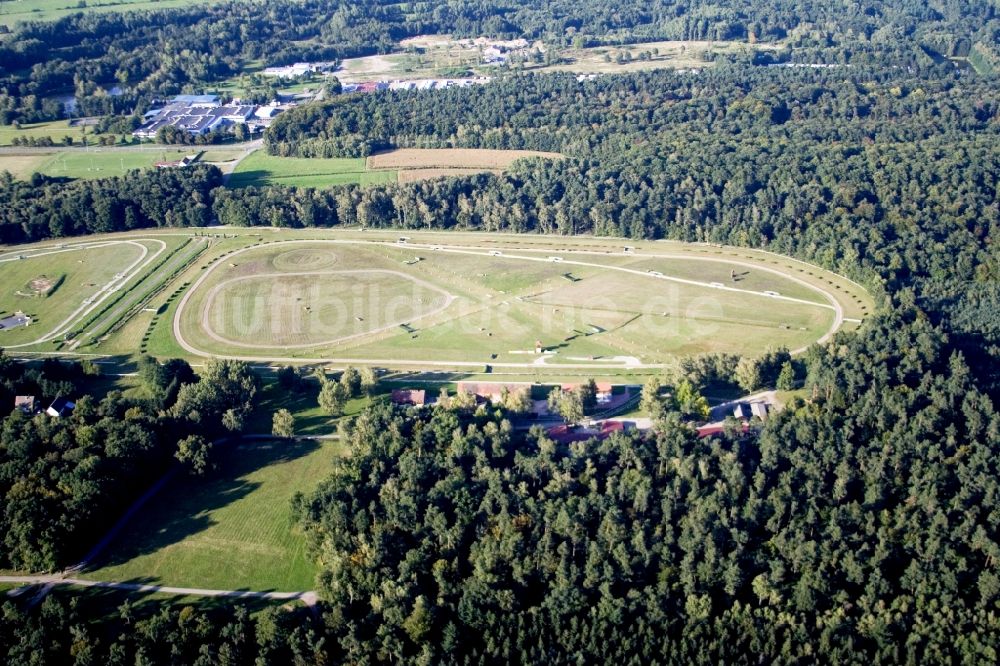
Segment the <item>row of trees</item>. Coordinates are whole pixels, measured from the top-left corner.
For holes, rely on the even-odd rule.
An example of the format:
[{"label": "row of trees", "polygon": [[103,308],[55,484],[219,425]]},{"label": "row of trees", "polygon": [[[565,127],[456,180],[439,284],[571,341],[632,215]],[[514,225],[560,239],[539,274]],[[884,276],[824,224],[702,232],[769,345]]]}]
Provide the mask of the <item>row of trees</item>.
[{"label": "row of trees", "polygon": [[325,651],[323,632],[306,608],[274,607],[259,609],[236,604],[229,606],[193,605],[175,606],[145,602],[125,602],[116,613],[109,614],[100,600],[89,604],[55,594],[47,597],[37,609],[29,610],[7,599],[0,607],[0,652],[10,664],[105,664],[109,666],[130,666],[134,664],[185,664],[193,666],[212,666],[218,664],[323,664]]},{"label": "row of trees", "polygon": [[152,227],[206,226],[212,222],[212,191],[222,185],[222,174],[215,166],[196,166],[183,169],[159,169],[128,172],[124,175],[105,179],[65,181],[36,174],[29,182],[15,180],[8,172],[0,172],[0,243],[16,243],[83,234],[102,233]]}]

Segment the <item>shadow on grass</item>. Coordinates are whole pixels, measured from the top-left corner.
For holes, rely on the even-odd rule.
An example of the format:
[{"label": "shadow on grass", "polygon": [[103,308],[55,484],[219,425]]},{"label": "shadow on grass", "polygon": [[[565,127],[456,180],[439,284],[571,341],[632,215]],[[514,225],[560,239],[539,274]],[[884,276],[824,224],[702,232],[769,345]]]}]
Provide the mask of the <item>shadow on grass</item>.
[{"label": "shadow on grass", "polygon": [[[96,569],[123,564],[137,557],[154,553],[162,549],[181,542],[213,526],[212,513],[245,497],[261,486],[260,482],[247,481],[244,477],[262,468],[292,461],[310,454],[321,445],[311,440],[271,442],[266,439],[219,444],[216,451],[218,468],[204,477],[180,476],[166,487],[140,512],[88,570],[91,574]],[[158,578],[141,579],[144,584],[161,584]]]}]

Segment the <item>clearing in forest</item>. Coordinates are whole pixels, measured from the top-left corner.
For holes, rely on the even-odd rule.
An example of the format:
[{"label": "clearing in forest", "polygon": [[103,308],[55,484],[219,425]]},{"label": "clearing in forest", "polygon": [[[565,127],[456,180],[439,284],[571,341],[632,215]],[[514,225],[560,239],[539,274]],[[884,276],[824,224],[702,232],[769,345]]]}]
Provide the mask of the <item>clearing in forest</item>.
[{"label": "clearing in forest", "polygon": [[204,478],[178,477],[147,504],[110,546],[103,562],[83,577],[103,581],[142,581],[162,585],[216,589],[241,589],[287,591],[313,590],[317,568],[306,552],[305,539],[292,518],[291,499],[296,492],[307,493],[331,473],[335,459],[344,454],[339,442],[255,441],[218,447],[219,468]]},{"label": "clearing in forest", "polygon": [[376,154],[368,157],[366,165],[368,169],[460,169],[497,170],[508,169],[517,159],[532,158],[562,159],[563,155],[559,153],[527,150],[504,150],[461,148],[431,149],[411,148],[403,148]]}]

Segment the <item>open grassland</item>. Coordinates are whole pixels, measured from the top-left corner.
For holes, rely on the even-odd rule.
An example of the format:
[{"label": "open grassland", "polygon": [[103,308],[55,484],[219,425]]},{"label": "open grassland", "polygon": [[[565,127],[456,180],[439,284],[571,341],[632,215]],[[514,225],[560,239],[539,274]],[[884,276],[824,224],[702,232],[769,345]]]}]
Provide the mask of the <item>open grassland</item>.
[{"label": "open grassland", "polygon": [[269,155],[263,150],[257,150],[239,163],[228,184],[233,187],[260,186],[272,184],[291,185],[303,187],[326,187],[334,185],[351,183],[366,184],[393,182],[397,177],[394,171],[370,172],[366,170],[364,158],[341,158],[323,159],[278,157]]},{"label": "open grassland", "polygon": [[220,468],[207,479],[181,478],[171,483],[140,512],[109,549],[107,559],[99,568],[84,574],[88,579],[108,581],[142,581],[186,587],[288,591],[312,590],[317,569],[305,552],[305,540],[295,526],[289,501],[295,492],[308,492],[332,471],[333,462],[344,453],[338,443],[269,441],[244,443],[220,449]]},{"label": "open grassland", "polygon": [[205,303],[204,320],[221,342],[252,348],[259,346],[304,347],[355,335],[362,336],[382,328],[418,320],[426,313],[443,307],[447,299],[446,293],[415,282],[402,272],[358,270],[250,274],[230,279],[220,284]]},{"label": "open grassland", "polygon": [[434,149],[404,148],[376,154],[368,157],[366,163],[367,169],[444,169],[453,168],[495,170],[508,168],[518,159],[537,157],[552,159],[560,159],[564,156],[559,153],[525,150],[503,150],[462,148]]},{"label": "open grassland", "polygon": [[[658,69],[693,69],[711,66],[715,56],[780,48],[780,45],[729,41],[663,41],[659,42],[559,49],[553,57],[554,64],[535,63],[529,56],[524,64],[516,65],[530,71],[566,71],[584,74],[614,73]],[[447,35],[426,35],[403,40],[400,45],[402,52],[345,59],[336,74],[344,83],[392,79],[412,79],[477,75],[496,75],[498,67],[483,64],[482,50],[487,44],[466,39],[456,40]],[[541,44],[533,44],[530,49],[537,49]]]},{"label": "open grassland", "polygon": [[518,159],[533,157],[557,159],[562,158],[561,154],[536,151],[474,149],[399,149],[363,158],[293,158],[268,155],[265,150],[258,150],[241,161],[235,168],[229,182],[232,187],[260,186],[276,184],[319,188],[342,184],[355,183],[364,185],[397,181],[406,182],[448,176],[460,176],[489,171],[498,172],[507,168]]},{"label": "open grassland", "polygon": [[45,175],[76,179],[83,178],[87,179],[104,178],[122,175],[131,170],[150,168],[157,162],[178,160],[187,155],[194,154],[201,151],[195,148],[179,149],[164,149],[153,151],[117,150],[110,148],[94,148],[86,151],[78,150],[62,152],[51,156],[41,166],[39,171]]},{"label": "open grassland", "polygon": [[[288,359],[336,358],[385,363],[392,360],[531,365],[662,363],[677,356],[716,351],[755,354],[772,347],[804,348],[829,332],[836,318],[829,299],[783,268],[732,257],[606,255],[591,253],[548,255],[568,248],[539,251],[497,250],[499,257],[473,246],[414,244],[416,238],[405,245],[355,242],[270,244],[231,255],[206,270],[187,296],[177,321],[183,340],[204,353]],[[555,353],[541,358],[533,354],[536,342]],[[385,279],[371,284],[364,271],[374,271]],[[572,247],[575,241],[555,241]]]},{"label": "open grassland", "polygon": [[[437,370],[466,376],[490,373],[528,382],[590,375],[635,382],[686,355],[714,351],[755,354],[780,345],[797,351],[827,334],[836,324],[831,298],[843,309],[842,328],[855,328],[875,307],[869,294],[849,280],[800,261],[760,251],[710,245],[582,237],[385,230],[235,228],[123,234],[95,238],[94,243],[125,239],[140,240],[150,248],[159,236],[175,247],[193,234],[213,236],[211,246],[97,347],[82,345],[75,351],[108,354],[123,359],[140,352],[162,357],[183,356],[196,361],[201,355],[229,355],[277,363],[369,364],[399,370]],[[331,426],[308,398],[300,405],[305,433],[321,433]],[[2,258],[59,248],[51,243],[8,249]],[[51,300],[73,283],[68,278],[48,299],[30,298],[30,303]],[[15,278],[23,287],[44,271]],[[39,351],[59,348],[47,343],[26,348]],[[552,353],[535,355],[536,341]],[[264,433],[269,417],[259,416]]]},{"label": "open grassland", "polygon": [[657,69],[693,69],[711,66],[716,56],[752,52],[758,50],[775,50],[778,45],[728,41],[664,41],[656,42],[594,47],[575,49],[564,49],[559,52],[559,63],[527,68],[533,71],[565,71],[583,74],[617,73]]},{"label": "open grassland", "polygon": [[[141,257],[142,247],[128,243],[116,243],[94,247],[88,245],[47,246],[41,249],[0,253],[0,309],[5,315],[21,310],[33,319],[30,326],[0,331],[0,346],[8,346],[30,342],[39,338],[51,331],[83,305],[85,300],[97,297],[104,286],[119,273]],[[26,289],[29,282],[41,276],[61,276],[61,283],[46,296],[28,296]]]},{"label": "open grassland", "polygon": [[0,172],[5,171],[10,172],[16,179],[26,180],[30,178],[31,174],[40,171],[40,167],[51,157],[45,154],[26,154],[22,155],[14,154],[4,154],[0,156]]},{"label": "open grassland", "polygon": [[[76,126],[70,126],[70,121],[62,120],[39,123],[24,124],[17,128],[12,125],[0,125],[0,146],[11,146],[14,138],[50,138],[55,144],[60,144],[65,136],[71,136],[75,145],[80,145],[85,136],[91,144],[95,143],[100,134],[94,134],[92,128],[87,127],[85,134],[83,128]],[[5,7],[12,3],[4,2]],[[0,14],[0,20],[4,15]]]},{"label": "open grassland", "polygon": [[211,4],[220,0],[87,0],[83,6],[76,0],[9,0],[0,4],[0,24],[13,27],[18,21],[47,21],[56,20],[75,13],[96,13],[112,11],[127,11],[160,10],[176,8],[199,4]]}]

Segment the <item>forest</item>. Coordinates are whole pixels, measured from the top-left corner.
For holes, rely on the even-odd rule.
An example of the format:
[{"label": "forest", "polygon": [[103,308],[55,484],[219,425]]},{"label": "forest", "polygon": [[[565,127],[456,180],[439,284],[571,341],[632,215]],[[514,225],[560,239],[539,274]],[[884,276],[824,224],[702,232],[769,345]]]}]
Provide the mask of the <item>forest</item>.
[{"label": "forest", "polygon": [[[536,38],[555,48],[562,46],[661,40],[731,40],[772,42],[783,39],[814,61],[865,59],[867,51],[878,47],[883,65],[909,66],[917,59],[929,59],[920,46],[939,56],[971,56],[982,69],[998,64],[997,6],[989,0],[936,1],[929,4],[920,0],[863,0],[847,11],[830,3],[783,0],[714,0],[694,6],[684,0],[664,0],[623,6],[610,0],[546,0],[446,3],[412,3],[404,6],[387,0],[267,0],[261,3],[225,2],[162,11],[81,13],[52,22],[23,22],[8,34],[0,34],[0,125],[59,119],[65,110],[54,95],[72,93],[78,115],[141,115],[155,99],[183,92],[198,92],[204,85],[238,75],[248,63],[264,58],[271,66],[306,60],[334,61],[348,57],[390,52],[402,38],[425,34],[451,34],[457,37]],[[907,35],[906,46],[899,49],[898,36]]]},{"label": "forest", "polygon": [[[670,400],[646,400],[655,428],[560,446],[539,430],[515,431],[512,413],[455,400],[425,410],[377,405],[344,423],[341,434],[352,452],[315,491],[294,497],[294,514],[320,567],[317,610],[192,605],[88,616],[82,599],[53,594],[36,609],[5,599],[0,612],[0,654],[13,663],[204,664],[321,663],[396,664],[595,663],[650,664],[975,664],[1000,662],[1000,258],[997,248],[1000,110],[997,80],[998,6],[989,0],[866,0],[845,4],[782,0],[659,1],[624,5],[606,0],[424,3],[265,0],[140,13],[79,14],[51,23],[25,23],[0,36],[0,122],[54,118],[53,91],[73,89],[85,113],[140,112],[152,99],[229,77],[251,60],[333,59],[386,51],[405,36],[431,33],[540,39],[558,45],[673,39],[780,41],[793,48],[726,59],[701,72],[634,72],[580,81],[572,74],[501,74],[488,86],[430,92],[341,96],[280,115],[265,136],[265,149],[282,157],[364,156],[389,147],[528,148],[563,152],[566,160],[523,160],[504,173],[375,186],[226,188],[216,167],[138,172],[95,182],[0,176],[0,242],[13,243],[137,228],[207,225],[448,229],[675,239],[769,249],[819,264],[862,282],[879,300],[879,310],[860,327],[793,359],[778,350],[758,362],[756,385],[802,388],[784,410],[757,427],[700,439],[688,422],[706,385],[735,379],[746,362],[724,356],[685,358],[676,377],[653,378],[646,389],[677,388]],[[209,474],[214,446],[240,432],[262,385],[245,363],[213,360],[196,375],[184,360],[141,360],[136,391],[87,397],[102,379],[92,363],[18,363],[0,352],[0,404],[23,394],[78,397],[77,410],[65,420],[6,415],[0,435],[0,567],[52,571],[79,559],[135,495],[170,468]]]},{"label": "forest", "polygon": [[7,172],[0,173],[0,243],[22,243],[56,237],[129,230],[138,228],[204,226],[211,222],[212,191],[222,184],[222,173],[215,166],[197,166],[189,169],[156,169],[144,172],[131,171],[124,175],[105,179],[69,181],[35,174],[29,182],[16,180]]},{"label": "forest", "polygon": [[804,359],[807,395],[764,424],[759,434],[699,438],[673,408],[660,413],[654,432],[559,446],[539,430],[517,432],[506,413],[456,401],[426,410],[384,405],[367,410],[342,431],[352,451],[314,492],[292,500],[315,556],[323,563],[321,623],[293,610],[272,609],[249,620],[242,609],[168,608],[138,616],[125,604],[116,618],[84,623],[72,601],[52,597],[32,614],[7,601],[0,619],[0,647],[10,656],[41,655],[50,663],[304,663],[464,664],[469,663],[871,663],[993,663],[1000,637],[995,611],[1000,595],[998,520],[1000,418],[959,349],[916,308],[897,302],[895,312],[878,315],[858,334],[840,334],[832,347],[813,349]]},{"label": "forest", "polygon": [[317,492],[298,501],[314,550],[326,568],[320,582],[331,607],[330,628],[338,643],[337,661],[427,663],[980,663],[994,660],[1000,634],[993,612],[1000,594],[996,448],[1000,442],[1000,418],[945,334],[912,309],[903,307],[868,324],[861,334],[840,337],[832,349],[815,348],[807,358],[809,402],[799,401],[766,425],[758,438],[700,439],[671,412],[664,415],[653,433],[559,446],[536,430],[522,439],[502,413],[446,409],[407,414],[387,409],[368,411],[346,433],[354,453]]}]

